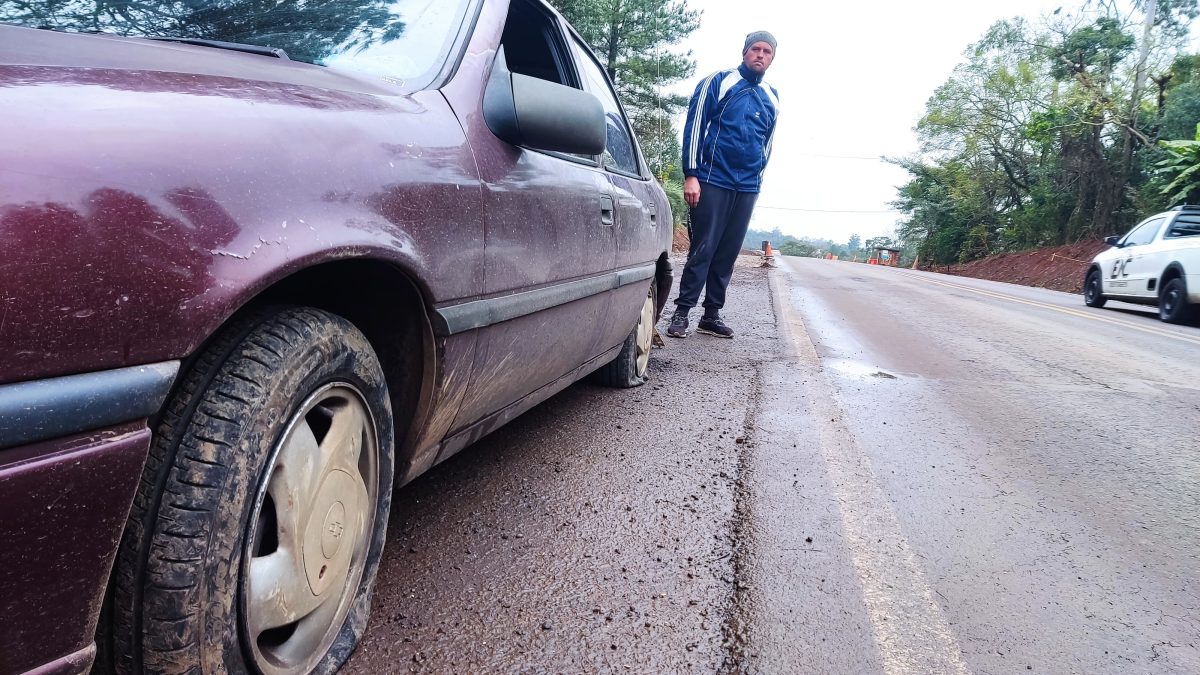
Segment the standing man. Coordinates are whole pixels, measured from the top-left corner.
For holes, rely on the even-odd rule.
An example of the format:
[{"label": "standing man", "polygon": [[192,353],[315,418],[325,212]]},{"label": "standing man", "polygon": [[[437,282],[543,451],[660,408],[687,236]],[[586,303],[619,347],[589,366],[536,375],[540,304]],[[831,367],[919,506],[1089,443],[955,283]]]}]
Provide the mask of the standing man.
[{"label": "standing man", "polygon": [[714,73],[700,83],[690,101],[683,140],[684,197],[691,211],[690,250],[680,283],[675,310],[666,333],[673,338],[687,337],[688,313],[697,304],[701,289],[705,289],[704,314],[697,324],[697,331],[730,339],[734,333],[719,317],[736,258],[743,244],[769,155],[778,112],[778,92],[762,80],[774,57],[778,41],[767,31],[750,33],[744,43],[742,64],[738,68]]}]

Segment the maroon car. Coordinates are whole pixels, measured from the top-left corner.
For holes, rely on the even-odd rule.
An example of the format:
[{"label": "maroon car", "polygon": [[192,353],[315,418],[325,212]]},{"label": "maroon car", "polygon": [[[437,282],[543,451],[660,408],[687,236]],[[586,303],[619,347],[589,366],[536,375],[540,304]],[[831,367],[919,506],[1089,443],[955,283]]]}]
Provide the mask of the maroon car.
[{"label": "maroon car", "polygon": [[578,35],[543,0],[229,0],[200,3],[148,0],[0,1],[0,604],[0,673],[143,672],[331,672],[345,661],[365,627],[393,490],[577,380],[591,374],[608,385],[636,386],[646,377],[652,329],[670,286],[671,215],[664,194],[652,178],[604,70]]}]

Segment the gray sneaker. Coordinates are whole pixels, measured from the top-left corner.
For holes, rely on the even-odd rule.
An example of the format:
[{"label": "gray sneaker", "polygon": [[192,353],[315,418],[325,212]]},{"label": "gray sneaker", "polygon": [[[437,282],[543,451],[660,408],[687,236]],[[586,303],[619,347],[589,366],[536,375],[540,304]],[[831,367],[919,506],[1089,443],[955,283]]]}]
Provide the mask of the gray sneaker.
[{"label": "gray sneaker", "polygon": [[687,314],[676,312],[671,318],[667,331],[668,336],[676,338],[687,338],[688,320]]},{"label": "gray sneaker", "polygon": [[727,326],[723,322],[719,316],[710,317],[706,316],[699,320],[697,327],[697,332],[724,338],[733,338],[734,332]]}]

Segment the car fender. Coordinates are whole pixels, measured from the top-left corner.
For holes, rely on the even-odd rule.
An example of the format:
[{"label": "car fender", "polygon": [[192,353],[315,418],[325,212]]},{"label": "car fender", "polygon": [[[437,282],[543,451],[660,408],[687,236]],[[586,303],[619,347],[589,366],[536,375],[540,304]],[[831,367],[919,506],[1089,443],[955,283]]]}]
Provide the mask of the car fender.
[{"label": "car fender", "polygon": [[372,259],[395,265],[419,286],[427,304],[450,302],[480,294],[483,250],[483,216],[473,157],[458,122],[438,92],[388,96],[259,80],[139,70],[11,66],[0,65],[10,77],[0,96],[9,124],[0,125],[0,327],[0,383],[186,358],[235,312],[274,283],[304,269],[337,260]]}]

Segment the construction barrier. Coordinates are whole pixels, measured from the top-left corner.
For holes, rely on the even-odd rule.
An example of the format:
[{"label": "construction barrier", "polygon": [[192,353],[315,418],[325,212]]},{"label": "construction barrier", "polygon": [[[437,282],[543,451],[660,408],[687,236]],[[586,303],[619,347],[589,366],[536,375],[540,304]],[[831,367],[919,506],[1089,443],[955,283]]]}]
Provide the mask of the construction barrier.
[{"label": "construction barrier", "polygon": [[764,240],[763,243],[763,260],[760,266],[763,267],[775,267],[775,261],[773,249],[770,241]]}]

